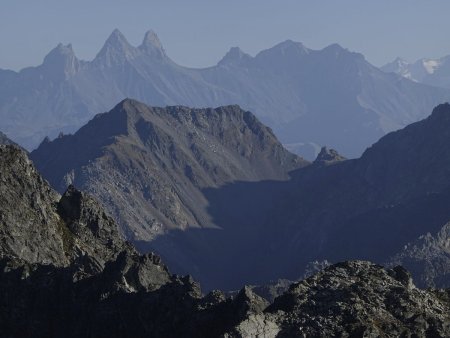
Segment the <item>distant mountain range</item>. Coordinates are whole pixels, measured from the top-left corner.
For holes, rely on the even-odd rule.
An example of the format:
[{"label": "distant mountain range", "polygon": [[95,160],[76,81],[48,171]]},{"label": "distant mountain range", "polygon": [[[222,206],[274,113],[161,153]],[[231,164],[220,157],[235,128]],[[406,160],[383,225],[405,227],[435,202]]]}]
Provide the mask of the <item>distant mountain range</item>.
[{"label": "distant mountain range", "polygon": [[153,250],[158,252],[173,270],[193,274],[207,288],[235,289],[244,283],[259,284],[279,278],[297,279],[311,261],[337,261],[362,258],[390,264],[398,261],[413,271],[416,282],[422,286],[449,286],[450,280],[446,236],[450,214],[447,206],[450,201],[450,154],[449,150],[450,104],[439,105],[428,118],[385,136],[366,151],[360,159],[347,160],[334,150],[323,148],[315,161],[310,163],[284,150],[272,133],[251,114],[233,106],[211,109],[190,109],[185,107],[153,108],[132,100],[125,100],[109,113],[98,115],[75,134],[42,143],[30,156],[45,178],[61,191],[70,183],[83,187],[101,200],[112,215],[116,216],[128,238],[143,251]]},{"label": "distant mountain range", "polygon": [[70,45],[59,45],[46,56],[42,65],[23,69],[19,72],[0,70],[0,129],[13,140],[32,150],[47,136],[53,138],[62,133],[74,132],[96,114],[107,111],[124,98],[134,98],[153,106],[182,105],[193,107],[214,107],[238,103],[243,109],[252,111],[260,120],[273,129],[278,138],[291,150],[303,154],[309,159],[314,159],[323,144],[338,149],[345,157],[358,157],[364,149],[386,133],[423,118],[436,105],[450,99],[450,90],[432,87],[416,83],[398,75],[388,74],[369,64],[361,54],[351,52],[337,45],[331,45],[321,50],[310,50],[300,43],[287,40],[252,57],[233,47],[216,66],[202,69],[193,69],[179,66],[167,56],[155,32],[149,31],[139,47],[131,46],[119,31],[115,29],[95,58],[90,62],[78,60]]},{"label": "distant mountain range", "polygon": [[417,62],[410,63],[402,58],[398,58],[382,67],[381,69],[386,72],[392,72],[419,83],[421,83],[438,87],[450,88],[450,55],[437,59],[426,59],[426,58],[415,61]]}]

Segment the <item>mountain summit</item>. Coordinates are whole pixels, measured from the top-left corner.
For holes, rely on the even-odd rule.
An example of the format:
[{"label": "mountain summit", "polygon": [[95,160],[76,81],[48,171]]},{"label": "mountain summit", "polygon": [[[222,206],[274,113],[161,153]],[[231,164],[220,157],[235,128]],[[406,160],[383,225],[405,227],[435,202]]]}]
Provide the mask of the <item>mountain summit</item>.
[{"label": "mountain summit", "polygon": [[[232,48],[216,66],[200,69],[193,69],[179,66],[167,56],[159,39],[153,31],[147,32],[141,46],[132,46],[119,31],[115,29],[93,61],[87,62],[77,60],[69,46],[60,46],[50,54],[42,66],[27,68],[19,72],[0,71],[0,117],[3,131],[29,149],[36,147],[46,136],[53,138],[60,133],[74,132],[96,114],[107,110],[118,102],[128,97],[156,106],[179,105],[194,107],[214,107],[236,104],[252,112],[273,130],[282,143],[293,149],[305,149],[312,161],[316,156],[316,150],[327,144],[348,158],[360,156],[364,149],[386,133],[400,128],[423,117],[436,105],[450,99],[450,90],[423,85],[393,74],[388,74],[369,64],[361,54],[351,52],[338,45],[332,45],[320,50],[312,50],[297,42],[287,40],[252,57],[244,53],[238,48]],[[294,147],[302,143],[304,148]]]},{"label": "mountain summit", "polygon": [[97,55],[94,61],[100,63],[104,66],[109,67],[113,66],[117,64],[121,64],[132,58],[137,54],[135,47],[131,46],[123,34],[117,29],[115,29],[108,38],[100,51]]},{"label": "mountain summit", "polygon": [[151,30],[149,30],[145,35],[144,39],[142,43],[139,48],[145,51],[148,55],[160,58],[162,58],[166,57],[166,55],[163,46],[155,32]]},{"label": "mountain summit", "polygon": [[245,53],[238,47],[232,47],[223,58],[219,61],[218,65],[220,66],[229,65],[238,65],[242,63],[251,59],[253,58],[249,55]]},{"label": "mountain summit", "polygon": [[450,88],[450,55],[437,59],[427,59],[429,58],[420,59],[413,63],[410,63],[405,60],[398,58],[392,62],[381,67],[382,71],[395,73],[412,80],[416,82],[422,83],[438,87]]}]

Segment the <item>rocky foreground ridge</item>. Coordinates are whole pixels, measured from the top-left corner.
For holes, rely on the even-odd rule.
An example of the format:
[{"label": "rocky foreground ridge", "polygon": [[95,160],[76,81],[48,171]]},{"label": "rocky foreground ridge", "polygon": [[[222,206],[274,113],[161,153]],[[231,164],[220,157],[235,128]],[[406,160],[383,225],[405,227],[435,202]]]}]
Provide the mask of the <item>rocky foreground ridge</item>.
[{"label": "rocky foreground ridge", "polygon": [[408,272],[399,266],[388,270],[368,262],[352,261],[333,265],[307,279],[294,284],[271,304],[245,287],[234,298],[226,298],[221,291],[213,291],[204,297],[198,284],[190,278],[171,275],[159,258],[153,254],[141,255],[119,236],[117,225],[102,209],[94,199],[70,186],[62,196],[58,195],[36,171],[24,152],[17,147],[0,145],[0,326],[4,337],[149,337],[227,337],[382,336],[391,337],[415,335],[444,337],[450,335],[450,292],[446,290],[420,290],[415,287]]}]

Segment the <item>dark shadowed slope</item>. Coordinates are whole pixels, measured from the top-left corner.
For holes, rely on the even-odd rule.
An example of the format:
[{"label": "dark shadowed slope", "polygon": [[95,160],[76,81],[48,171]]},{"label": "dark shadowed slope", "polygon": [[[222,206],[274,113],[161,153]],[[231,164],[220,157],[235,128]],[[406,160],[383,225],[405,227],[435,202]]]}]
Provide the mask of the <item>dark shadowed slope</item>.
[{"label": "dark shadowed slope", "polygon": [[[299,278],[310,261],[320,260],[370,259],[379,262],[388,262],[408,245],[427,233],[434,237],[450,219],[447,205],[450,200],[449,153],[450,108],[448,104],[438,106],[428,118],[384,137],[356,160],[346,160],[335,151],[324,148],[314,163],[310,165],[285,151],[267,128],[236,107],[226,107],[213,110],[192,110],[185,108],[149,108],[134,101],[124,101],[111,112],[97,117],[73,136],[66,136],[41,146],[32,157],[47,178],[61,189],[70,182],[74,182],[96,195],[118,219],[127,235],[143,250],[157,250],[174,270],[191,273],[202,282],[207,289],[217,287],[233,289],[245,283],[260,284],[276,278]],[[430,274],[409,265],[420,285],[449,285],[448,272]]]},{"label": "dark shadowed slope", "polygon": [[271,304],[245,287],[232,298],[226,298],[222,292],[215,291],[203,297],[197,284],[187,277],[183,278],[170,274],[158,257],[152,254],[138,255],[134,249],[119,237],[116,224],[90,196],[71,187],[61,197],[39,176],[24,152],[17,147],[0,145],[0,321],[3,335],[10,337],[214,337],[246,337],[254,335],[269,337],[291,337],[307,335],[379,335],[389,337],[409,335],[445,337],[449,335],[449,293],[443,290],[421,291],[414,286],[407,271],[399,267],[387,270],[367,262],[346,262],[331,266],[306,280],[295,284],[285,293]]},{"label": "dark shadowed slope", "polygon": [[94,194],[120,222],[128,237],[137,240],[149,240],[170,229],[213,228],[217,226],[206,211],[209,203],[200,190],[207,188],[218,187],[233,181],[258,181],[266,179],[287,180],[289,171],[307,165],[306,161],[286,151],[274,136],[271,130],[263,125],[249,112],[243,111],[237,106],[230,106],[213,109],[192,109],[184,107],[152,108],[133,100],[125,100],[108,113],[98,115],[75,134],[61,137],[52,142],[44,142],[31,156],[39,169],[50,182],[62,192],[71,183]]}]

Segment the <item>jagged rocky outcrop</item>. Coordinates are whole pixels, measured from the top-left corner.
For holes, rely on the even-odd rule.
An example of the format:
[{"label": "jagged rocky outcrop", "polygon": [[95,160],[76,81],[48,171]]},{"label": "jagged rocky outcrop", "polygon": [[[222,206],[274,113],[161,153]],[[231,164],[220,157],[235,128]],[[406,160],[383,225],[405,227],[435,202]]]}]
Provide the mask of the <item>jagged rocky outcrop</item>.
[{"label": "jagged rocky outcrop", "polygon": [[3,336],[85,336],[100,329],[90,328],[95,324],[93,314],[87,311],[91,305],[100,311],[96,315],[101,316],[102,305],[123,294],[154,291],[168,284],[182,286],[193,282],[169,274],[168,270],[154,254],[139,255],[134,248],[120,237],[117,224],[107,215],[95,200],[71,186],[61,198],[39,175],[23,150],[15,146],[0,145],[0,264],[1,268],[0,317]]},{"label": "jagged rocky outcrop", "polygon": [[417,277],[416,284],[422,287],[439,287],[444,286],[448,287],[450,279],[450,223],[446,223],[436,234],[427,233],[421,236],[417,239],[405,245],[404,248],[388,260],[386,264],[390,266],[401,265],[405,267]]},{"label": "jagged rocky outcrop", "polygon": [[449,301],[449,291],[427,291],[416,289],[408,272],[398,265],[390,271],[369,262],[353,261],[333,265],[307,279],[295,284],[283,295],[279,297],[262,313],[250,315],[226,335],[230,337],[262,336],[269,337],[315,337],[319,336],[392,337],[407,336],[430,337],[445,337],[450,330]]},{"label": "jagged rocky outcrop", "polygon": [[308,155],[312,161],[322,145],[331,145],[347,157],[358,157],[364,149],[386,133],[421,119],[436,105],[450,98],[450,91],[413,82],[398,75],[387,74],[367,62],[361,54],[351,52],[334,43],[320,50],[312,50],[300,43],[288,40],[260,52],[253,57],[233,47],[216,66],[200,69],[182,67],[171,60],[154,32],[148,31],[139,47],[131,45],[120,31],[114,30],[94,59],[90,61],[79,60],[70,45],[59,44],[45,58],[41,65],[24,69],[19,72],[0,71],[0,116],[3,131],[29,150],[34,149],[45,136],[55,137],[61,132],[70,133],[75,131],[95,115],[108,110],[118,102],[129,97],[154,106],[183,105],[194,107],[213,107],[235,104],[253,112],[265,123],[270,126],[281,141],[292,149]]},{"label": "jagged rocky outcrop", "polygon": [[328,165],[333,164],[337,162],[344,161],[346,158],[340,155],[336,150],[327,148],[328,147],[322,147],[317,157],[314,161],[313,163],[317,165]]},{"label": "jagged rocky outcrop", "polygon": [[367,262],[347,262],[331,266],[301,282],[294,284],[271,304],[246,286],[232,298],[216,290],[203,297],[199,285],[190,278],[171,275],[159,258],[153,254],[140,255],[119,236],[116,223],[105,213],[94,199],[70,186],[62,197],[53,191],[36,171],[24,152],[14,146],[0,146],[0,188],[2,192],[0,202],[1,255],[0,260],[0,323],[4,337],[149,337],[237,337],[260,336],[273,337],[314,335],[365,334],[392,336],[407,334],[444,337],[450,335],[450,294],[445,290],[424,291],[416,288],[406,270],[398,266],[389,271]]}]

